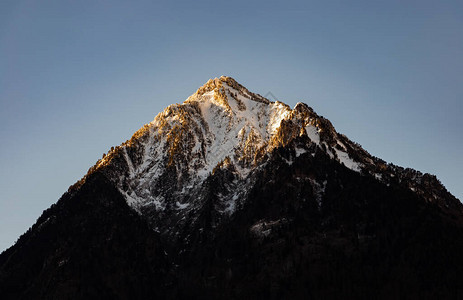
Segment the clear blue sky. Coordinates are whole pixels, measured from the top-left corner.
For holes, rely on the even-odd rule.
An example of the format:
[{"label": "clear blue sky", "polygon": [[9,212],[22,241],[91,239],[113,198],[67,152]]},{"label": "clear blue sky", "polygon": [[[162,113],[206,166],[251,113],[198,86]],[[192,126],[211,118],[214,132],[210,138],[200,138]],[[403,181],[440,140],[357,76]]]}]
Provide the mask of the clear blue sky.
[{"label": "clear blue sky", "polygon": [[210,78],[226,75],[233,77],[251,90],[264,95],[269,91],[292,107],[299,101],[307,102],[315,111],[331,120],[336,129],[362,145],[372,154],[393,163],[435,174],[454,195],[463,200],[463,120],[463,1],[284,1],[184,1],[7,1],[0,1],[0,251],[11,245],[29,226],[100,158],[109,148],[122,142],[169,104],[181,102]]}]

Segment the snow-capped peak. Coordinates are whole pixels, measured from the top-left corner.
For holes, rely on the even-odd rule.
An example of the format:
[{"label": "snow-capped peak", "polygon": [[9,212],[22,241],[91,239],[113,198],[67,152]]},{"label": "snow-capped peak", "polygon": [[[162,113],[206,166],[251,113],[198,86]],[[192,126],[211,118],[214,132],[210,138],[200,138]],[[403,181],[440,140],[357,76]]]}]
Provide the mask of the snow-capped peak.
[{"label": "snow-capped peak", "polygon": [[[88,173],[100,171],[117,186],[131,207],[149,219],[155,229],[168,231],[193,222],[197,212],[206,206],[212,206],[218,216],[231,215],[243,204],[256,181],[257,174],[269,165],[283,163],[290,167],[296,167],[311,157],[336,162],[332,165],[341,165],[387,184],[398,182],[418,194],[429,195],[427,201],[436,201],[441,198],[434,193],[429,193],[426,186],[420,183],[423,178],[430,178],[418,172],[411,172],[385,162],[372,156],[359,145],[351,141],[345,136],[336,132],[330,121],[318,115],[306,104],[298,102],[293,109],[281,102],[273,102],[249,91],[230,77],[223,76],[209,81],[181,104],[171,105],[135,133],[131,139],[108,152]],[[322,201],[322,191],[327,179],[311,180],[311,185],[319,192],[317,201]],[[441,186],[431,178],[428,186]],[[176,236],[173,230],[168,236]],[[85,181],[84,177],[77,185]]]},{"label": "snow-capped peak", "polygon": [[[94,168],[103,170],[112,178],[134,208],[140,211],[147,207],[162,210],[168,206],[167,198],[187,194],[199,186],[217,169],[226,166],[239,180],[243,180],[256,168],[265,161],[265,157],[275,148],[289,145],[296,137],[305,136],[320,149],[352,170],[361,171],[362,161],[351,158],[352,147],[346,147],[350,142],[345,138],[342,142],[329,121],[319,116],[306,104],[298,103],[293,109],[281,102],[273,102],[257,94],[251,92],[230,77],[221,76],[220,78],[211,79],[181,104],[170,105],[151,122],[135,133],[131,139],[108,153]],[[306,150],[298,148],[297,157]],[[188,208],[180,202],[179,208]],[[165,183],[169,184],[169,188],[161,187]]]}]

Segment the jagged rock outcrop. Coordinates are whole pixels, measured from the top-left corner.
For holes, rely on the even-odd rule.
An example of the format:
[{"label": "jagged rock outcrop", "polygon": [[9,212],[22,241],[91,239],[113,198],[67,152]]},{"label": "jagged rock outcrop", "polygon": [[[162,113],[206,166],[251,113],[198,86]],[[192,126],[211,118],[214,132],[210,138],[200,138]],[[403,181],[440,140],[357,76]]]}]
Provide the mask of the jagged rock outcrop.
[{"label": "jagged rock outcrop", "polygon": [[[302,103],[298,103],[293,109],[283,103],[270,101],[249,91],[231,78],[222,76],[209,81],[183,103],[169,106],[150,123],[135,133],[131,140],[111,151],[97,163],[95,169],[105,173],[109,179],[115,183],[133,208],[149,218],[155,228],[160,232],[172,230],[172,224],[162,216],[170,218],[175,215],[175,223],[182,219],[185,224],[194,222],[195,212],[206,203],[200,196],[205,188],[205,182],[209,175],[227,159],[227,164],[232,166],[235,184],[228,190],[224,190],[220,197],[222,201],[220,214],[231,215],[246,197],[244,193],[236,194],[236,187],[245,185],[251,173],[259,170],[266,162],[274,149],[281,147],[291,148],[296,138],[306,135],[306,144],[295,148],[297,155],[303,152],[323,151],[333,159],[362,174],[372,176],[385,183],[398,182],[422,195],[430,202],[437,203],[444,209],[460,209],[446,200],[450,195],[436,178],[416,172],[413,176],[409,171],[382,161],[373,157],[359,145],[349,140],[346,136],[337,133],[330,121],[316,114],[313,109]],[[459,203],[454,198],[451,203]],[[422,181],[423,175],[427,182]]]}]

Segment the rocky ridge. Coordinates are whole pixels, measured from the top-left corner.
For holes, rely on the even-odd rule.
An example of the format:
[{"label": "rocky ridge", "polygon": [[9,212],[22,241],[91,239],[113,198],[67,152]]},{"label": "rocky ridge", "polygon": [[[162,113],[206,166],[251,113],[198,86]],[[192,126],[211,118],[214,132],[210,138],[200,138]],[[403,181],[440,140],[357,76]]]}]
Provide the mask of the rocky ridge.
[{"label": "rocky ridge", "polygon": [[[299,103],[292,109],[284,103],[271,101],[249,91],[230,77],[223,76],[209,81],[181,104],[170,105],[151,122],[135,133],[132,138],[109,152],[88,172],[102,171],[117,186],[131,207],[147,218],[156,230],[178,234],[177,228],[192,223],[206,202],[204,197],[207,179],[220,169],[226,169],[229,179],[226,186],[216,196],[221,199],[213,206],[217,214],[225,217],[229,216],[246,201],[247,191],[252,187],[251,174],[257,172],[266,162],[274,149],[285,146],[293,151],[286,163],[291,164],[294,158],[306,152],[313,156],[319,150],[348,168],[365,176],[371,176],[385,184],[397,183],[422,196],[426,201],[435,203],[445,210],[461,209],[457,201],[433,175],[399,167],[372,156],[359,145],[336,131],[330,121],[318,115],[307,104]],[[293,143],[299,137],[305,137],[305,143]],[[312,181],[315,187],[324,186],[323,182]],[[323,202],[323,193],[319,192],[319,199]]]}]

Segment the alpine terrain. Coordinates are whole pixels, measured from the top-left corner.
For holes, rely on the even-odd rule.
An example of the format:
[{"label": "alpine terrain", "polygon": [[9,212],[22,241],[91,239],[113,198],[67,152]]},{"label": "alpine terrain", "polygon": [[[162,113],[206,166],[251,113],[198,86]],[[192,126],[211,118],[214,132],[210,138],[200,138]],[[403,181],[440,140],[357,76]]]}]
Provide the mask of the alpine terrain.
[{"label": "alpine terrain", "polygon": [[231,78],[223,76],[209,81],[181,104],[171,105],[134,134],[132,138],[107,153],[51,207],[43,212],[36,222],[15,244],[0,255],[0,299],[152,299],[156,298],[229,299],[463,299],[463,204],[449,193],[435,176],[388,163],[371,155],[359,145],[336,131],[330,121],[318,115],[307,104],[299,103],[293,108],[281,102],[274,102],[251,92]]}]

